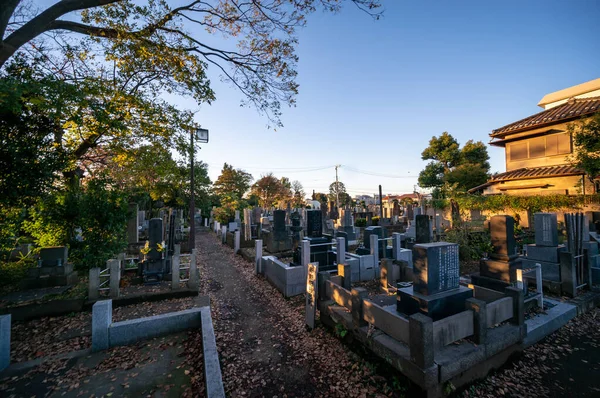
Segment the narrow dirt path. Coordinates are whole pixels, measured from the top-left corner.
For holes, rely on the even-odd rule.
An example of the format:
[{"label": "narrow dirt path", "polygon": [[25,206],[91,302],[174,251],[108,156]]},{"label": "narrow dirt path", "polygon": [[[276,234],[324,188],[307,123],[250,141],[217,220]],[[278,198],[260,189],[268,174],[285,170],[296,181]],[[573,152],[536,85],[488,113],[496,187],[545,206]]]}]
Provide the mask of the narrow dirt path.
[{"label": "narrow dirt path", "polygon": [[375,367],[351,351],[330,333],[321,328],[308,332],[304,326],[304,295],[287,300],[263,278],[253,275],[253,265],[235,255],[230,248],[221,244],[212,232],[201,231],[197,236],[198,259],[201,272],[201,292],[210,296],[218,348],[222,366],[223,379],[227,396],[306,397],[335,397],[380,396],[391,391],[387,381],[375,373]]}]

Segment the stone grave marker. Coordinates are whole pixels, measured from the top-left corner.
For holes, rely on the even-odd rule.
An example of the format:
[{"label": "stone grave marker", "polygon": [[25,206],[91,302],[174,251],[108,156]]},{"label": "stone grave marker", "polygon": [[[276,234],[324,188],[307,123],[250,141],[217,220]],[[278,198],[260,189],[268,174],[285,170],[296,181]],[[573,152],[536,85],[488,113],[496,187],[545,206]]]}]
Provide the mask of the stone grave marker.
[{"label": "stone grave marker", "polygon": [[321,237],[323,228],[322,223],[322,211],[318,210],[306,210],[306,219],[307,217],[306,223],[307,227],[306,228],[306,237]]},{"label": "stone grave marker", "polygon": [[535,237],[536,246],[550,247],[554,247],[558,246],[558,232],[557,215],[554,213],[535,213],[534,217]]},{"label": "stone grave marker", "polygon": [[436,320],[464,311],[465,301],[473,296],[473,290],[459,284],[459,249],[458,244],[445,242],[416,244],[413,249],[413,286],[397,289],[397,311],[410,315],[420,312]]},{"label": "stone grave marker", "polygon": [[427,243],[431,242],[431,221],[427,215],[415,215],[416,225],[416,243]]},{"label": "stone grave marker", "polygon": [[47,247],[40,249],[39,255],[39,259],[38,266],[42,267],[65,266],[68,262],[68,247],[64,246],[56,246],[54,247]]},{"label": "stone grave marker", "polygon": [[517,250],[516,241],[514,237],[514,218],[506,215],[498,215],[491,217],[490,228],[491,242],[494,248],[494,249],[490,256],[492,259],[508,261],[517,257]]},{"label": "stone grave marker", "polygon": [[129,210],[132,216],[128,219],[127,226],[127,235],[129,244],[137,244],[139,241],[139,228],[138,230],[139,222],[139,214],[138,207],[137,203],[129,203]]},{"label": "stone grave marker", "polygon": [[416,244],[413,249],[413,253],[415,257],[413,264],[415,279],[414,283],[415,291],[422,294],[429,295],[452,289],[458,288],[459,284],[459,249],[458,244],[442,242],[435,243]]}]

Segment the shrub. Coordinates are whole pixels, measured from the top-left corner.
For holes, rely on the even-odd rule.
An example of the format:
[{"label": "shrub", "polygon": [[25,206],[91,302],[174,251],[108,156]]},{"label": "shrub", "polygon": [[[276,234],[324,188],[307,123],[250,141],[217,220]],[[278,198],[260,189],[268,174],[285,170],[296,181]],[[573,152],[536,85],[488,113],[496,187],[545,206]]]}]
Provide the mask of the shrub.
[{"label": "shrub", "polygon": [[459,244],[459,258],[463,261],[470,261],[482,259],[493,251],[493,247],[491,243],[491,237],[488,230],[478,231],[474,230],[467,225],[469,224],[463,224],[447,231],[445,239],[446,241]]},{"label": "shrub", "polygon": [[372,218],[372,225],[375,226],[379,225],[380,218],[379,216],[375,216],[373,217]]},{"label": "shrub", "polygon": [[[33,238],[38,247],[61,245],[69,245],[69,257],[78,268],[90,268],[103,265],[107,260],[121,251],[127,246],[126,237],[126,226],[129,215],[128,202],[126,194],[113,188],[110,180],[102,178],[94,178],[89,181],[85,187],[56,192],[39,201],[30,211],[31,218],[24,223],[24,228]],[[81,237],[76,236],[76,229],[81,229]]]},{"label": "shrub", "polygon": [[12,285],[17,285],[19,281],[25,277],[27,272],[27,269],[35,266],[35,262],[32,255],[22,257],[17,261],[4,261],[0,262],[0,289]]},{"label": "shrub", "polygon": [[366,227],[367,223],[367,222],[366,218],[358,218],[355,222],[355,226],[358,227]]}]

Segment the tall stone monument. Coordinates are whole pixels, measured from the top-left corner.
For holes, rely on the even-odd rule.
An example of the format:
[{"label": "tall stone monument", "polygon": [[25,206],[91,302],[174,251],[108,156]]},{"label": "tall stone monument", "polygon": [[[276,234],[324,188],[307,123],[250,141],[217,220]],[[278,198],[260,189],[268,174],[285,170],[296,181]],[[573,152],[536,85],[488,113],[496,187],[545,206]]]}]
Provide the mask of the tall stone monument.
[{"label": "tall stone monument", "polygon": [[397,296],[397,311],[410,315],[420,312],[436,320],[464,311],[465,301],[473,296],[473,290],[459,285],[459,244],[444,242],[431,243],[416,244],[413,249],[413,286],[398,289]]},{"label": "tall stone monument", "polygon": [[536,264],[540,264],[542,268],[542,274],[544,279],[557,282],[560,281],[560,253],[566,251],[566,246],[558,244],[558,230],[557,215],[553,213],[536,213],[534,216],[535,244],[531,244],[525,245],[524,251],[526,255],[522,259],[522,265],[523,269],[533,268]]},{"label": "tall stone monument", "polygon": [[127,226],[127,230],[128,244],[137,244],[139,241],[139,231],[138,227],[139,223],[139,211],[137,203],[129,203],[129,211],[131,212],[131,216],[128,220]]},{"label": "tall stone monument", "polygon": [[273,210],[273,222],[266,240],[267,250],[272,253],[287,251],[292,249],[292,240],[285,223],[286,217],[286,210]]},{"label": "tall stone monument", "polygon": [[495,290],[502,291],[512,283],[516,282],[516,270],[521,267],[521,259],[519,259],[517,252],[517,246],[514,234],[514,218],[506,215],[499,215],[491,217],[489,225],[493,250],[488,259],[484,259],[480,260],[480,274],[472,274],[472,280],[474,284]]}]

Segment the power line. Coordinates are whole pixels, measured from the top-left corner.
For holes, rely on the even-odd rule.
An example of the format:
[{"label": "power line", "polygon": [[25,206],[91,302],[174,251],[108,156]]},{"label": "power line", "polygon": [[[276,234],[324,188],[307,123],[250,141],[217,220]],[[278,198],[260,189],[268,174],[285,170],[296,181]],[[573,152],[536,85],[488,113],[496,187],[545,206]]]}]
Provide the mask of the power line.
[{"label": "power line", "polygon": [[389,178],[395,178],[399,179],[408,178],[418,178],[418,176],[410,175],[401,176],[395,175],[389,175],[385,174],[366,171],[361,170],[357,169],[347,166],[343,166],[343,168],[349,171],[361,174]]}]

